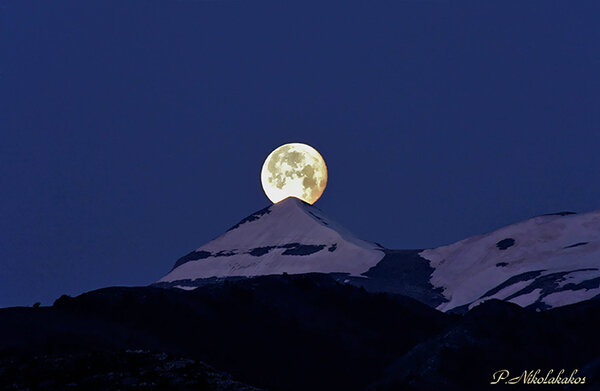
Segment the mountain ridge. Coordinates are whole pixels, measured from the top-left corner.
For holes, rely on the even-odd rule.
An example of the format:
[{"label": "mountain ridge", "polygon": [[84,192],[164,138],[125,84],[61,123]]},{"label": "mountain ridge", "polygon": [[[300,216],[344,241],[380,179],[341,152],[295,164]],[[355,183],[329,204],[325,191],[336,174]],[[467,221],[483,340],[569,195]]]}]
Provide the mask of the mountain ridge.
[{"label": "mountain ridge", "polygon": [[194,289],[207,283],[276,274],[330,273],[337,281],[362,287],[373,292],[385,292],[406,295],[443,311],[464,312],[486,300],[501,299],[523,306],[543,310],[588,299],[600,294],[600,210],[581,214],[563,212],[541,215],[448,245],[425,250],[394,250],[358,238],[314,206],[291,197],[252,214],[236,223],[222,235],[177,260],[170,272],[154,285],[167,288]]},{"label": "mountain ridge", "polygon": [[[336,281],[330,274],[314,274],[258,276],[231,282],[209,284],[192,291],[151,287],[107,287],[74,297],[62,296],[50,307],[25,307],[0,309],[0,388],[14,389],[15,379],[21,381],[23,368],[27,368],[28,381],[34,389],[63,390],[72,386],[88,389],[134,390],[148,381],[167,381],[173,387],[147,383],[147,389],[209,389],[190,385],[176,368],[164,371],[165,365],[187,365],[202,362],[245,384],[274,391],[321,390],[377,391],[408,390],[484,390],[498,388],[489,385],[493,373],[503,367],[517,374],[526,369],[577,368],[588,380],[581,390],[597,390],[600,371],[598,364],[600,313],[600,301],[594,299],[539,312],[499,300],[489,300],[463,315],[444,313],[409,297],[384,293],[375,293]],[[107,360],[124,358],[134,366],[133,377],[114,378],[116,372],[106,365]],[[43,383],[51,372],[46,363],[69,376],[54,379],[54,384]],[[127,351],[142,351],[147,360],[140,362],[138,354],[130,355]],[[81,379],[76,373],[90,374]],[[77,356],[75,368],[69,366]],[[167,355],[175,359],[162,360]]]}]

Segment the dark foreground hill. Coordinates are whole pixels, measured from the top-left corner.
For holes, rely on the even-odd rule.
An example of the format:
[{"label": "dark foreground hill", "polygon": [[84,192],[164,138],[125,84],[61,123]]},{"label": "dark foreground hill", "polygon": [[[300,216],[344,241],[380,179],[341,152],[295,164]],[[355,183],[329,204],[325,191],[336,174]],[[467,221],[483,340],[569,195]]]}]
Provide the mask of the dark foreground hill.
[{"label": "dark foreground hill", "polygon": [[159,391],[166,390],[189,391],[262,391],[233,380],[228,374],[217,371],[201,362],[191,359],[176,357],[162,353],[151,352],[140,350],[100,351],[92,350],[85,353],[68,354],[68,353],[32,356],[24,355],[12,355],[4,357],[0,360],[0,378],[5,389],[30,390],[81,390],[92,391],[115,390],[145,390]]},{"label": "dark foreground hill", "polygon": [[[51,307],[33,308],[9,308],[0,310],[0,387],[7,389],[148,389],[251,390],[233,379],[265,390],[444,390],[518,389],[514,386],[489,385],[493,372],[506,368],[513,374],[532,369],[579,369],[579,376],[586,376],[586,383],[572,389],[598,389],[600,372],[600,301],[592,300],[543,312],[537,312],[499,301],[486,302],[463,316],[442,313],[410,298],[385,294],[374,294],[350,285],[340,284],[326,274],[268,276],[204,286],[192,291],[172,290],[150,287],[100,289],[74,298],[63,296]],[[551,389],[563,389],[554,384]]]}]

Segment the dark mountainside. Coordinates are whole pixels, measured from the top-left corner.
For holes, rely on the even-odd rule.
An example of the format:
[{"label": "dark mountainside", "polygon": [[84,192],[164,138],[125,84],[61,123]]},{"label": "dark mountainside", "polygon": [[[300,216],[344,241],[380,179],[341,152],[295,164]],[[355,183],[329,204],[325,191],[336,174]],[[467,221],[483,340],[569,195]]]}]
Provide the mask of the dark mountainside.
[{"label": "dark mountainside", "polygon": [[77,389],[89,391],[117,390],[136,390],[227,391],[260,391],[262,390],[235,381],[228,374],[216,371],[203,363],[191,359],[176,357],[165,354],[140,350],[100,351],[95,350],[86,353],[31,356],[22,355],[3,357],[0,361],[1,382],[7,389],[32,390],[73,390]]},{"label": "dark mountainside", "polygon": [[207,285],[192,291],[148,287],[99,289],[73,298],[63,295],[52,307],[0,309],[0,389],[146,389],[253,390],[240,382],[270,391],[321,390],[446,390],[519,389],[515,386],[489,385],[492,372],[505,368],[515,372],[533,369],[579,369],[581,376],[587,376],[586,386],[574,386],[578,390],[598,390],[600,339],[600,300],[596,299],[543,312],[537,312],[508,303],[490,300],[463,315],[445,314],[405,296],[369,292],[321,274],[267,276]]}]

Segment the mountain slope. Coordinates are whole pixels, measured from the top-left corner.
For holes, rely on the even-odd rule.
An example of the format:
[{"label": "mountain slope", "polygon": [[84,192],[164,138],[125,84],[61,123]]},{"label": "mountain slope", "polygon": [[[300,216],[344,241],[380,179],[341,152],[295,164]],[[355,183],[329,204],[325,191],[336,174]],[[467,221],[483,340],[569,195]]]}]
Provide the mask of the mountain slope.
[{"label": "mountain slope", "polygon": [[[514,304],[490,299],[470,311],[448,329],[436,336],[416,346],[390,366],[383,377],[370,387],[368,391],[417,390],[429,391],[442,390],[454,391],[511,389],[526,390],[533,388],[547,390],[596,390],[600,389],[600,340],[597,336],[597,331],[600,326],[600,300],[590,300],[547,311],[538,312],[521,308]],[[555,378],[563,370],[562,378],[568,378],[573,371],[577,371],[575,376],[586,379],[585,383],[566,387],[561,384],[499,384],[491,385],[492,375],[502,369],[510,370],[511,378],[520,376],[525,370],[532,373],[539,369],[538,378],[544,378],[551,369]]]},{"label": "mountain slope", "polygon": [[244,219],[230,229],[226,233],[178,260],[172,271],[158,281],[181,287],[195,286],[192,280],[216,277],[244,277],[284,273],[297,274],[314,272],[333,273],[346,273],[352,275],[360,275],[376,265],[385,255],[381,247],[357,238],[341,226],[327,217],[318,208],[291,197],[255,213]]},{"label": "mountain slope", "polygon": [[447,301],[437,307],[441,310],[460,309],[464,311],[484,300],[495,298],[509,301],[524,307],[543,309],[565,305],[592,298],[600,293],[600,210],[584,214],[562,213],[540,216],[515,224],[507,226],[490,233],[469,238],[450,245],[423,251],[419,255],[428,260],[434,269],[431,278],[432,285],[441,289]]},{"label": "mountain slope", "polygon": [[46,352],[32,357],[27,355],[5,356],[0,355],[0,389],[7,389],[57,391],[71,390],[102,391],[136,391],[141,389],[147,391],[175,390],[180,391],[261,391],[260,389],[235,381],[229,374],[217,371],[203,363],[192,359],[174,356],[161,352],[154,352],[142,350],[118,350],[100,351],[92,349],[88,350],[84,349],[80,353],[45,354]]}]

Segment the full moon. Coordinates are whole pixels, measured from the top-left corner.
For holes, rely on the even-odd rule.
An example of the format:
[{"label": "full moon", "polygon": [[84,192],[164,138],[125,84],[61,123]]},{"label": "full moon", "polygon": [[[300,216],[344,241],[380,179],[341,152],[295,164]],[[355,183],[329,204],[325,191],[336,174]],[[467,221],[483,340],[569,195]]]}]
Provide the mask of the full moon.
[{"label": "full moon", "polygon": [[261,176],[262,187],[267,196],[274,204],[288,197],[296,197],[312,205],[320,198],[326,186],[328,177],[326,165],[323,158],[315,149],[308,145],[300,143],[289,143],[278,147],[268,155],[262,167]]}]

